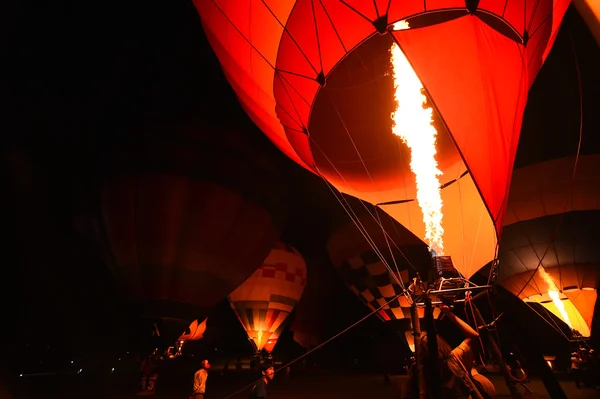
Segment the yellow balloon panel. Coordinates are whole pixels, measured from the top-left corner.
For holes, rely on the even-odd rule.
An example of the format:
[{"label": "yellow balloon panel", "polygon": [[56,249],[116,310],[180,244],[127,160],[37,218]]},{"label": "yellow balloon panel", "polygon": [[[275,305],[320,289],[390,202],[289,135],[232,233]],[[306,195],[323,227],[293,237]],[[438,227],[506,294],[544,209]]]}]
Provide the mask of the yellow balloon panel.
[{"label": "yellow balloon panel", "polygon": [[[442,211],[444,216],[442,222],[445,254],[451,256],[455,267],[468,279],[482,267],[494,259],[497,241],[495,226],[475,185],[470,175],[468,174],[441,190],[443,204]],[[416,201],[411,201],[398,204],[381,206],[387,213],[421,239],[425,238],[425,226],[421,209]]]},{"label": "yellow balloon panel", "polygon": [[591,334],[591,325],[594,307],[597,295],[596,289],[592,291],[581,291],[574,297],[578,298],[581,297],[577,302],[577,306],[569,297],[565,298],[560,301],[564,307],[565,312],[568,318],[569,323],[553,301],[545,301],[541,303],[545,308],[562,321],[568,324],[574,329],[578,331],[583,337],[589,337]]}]

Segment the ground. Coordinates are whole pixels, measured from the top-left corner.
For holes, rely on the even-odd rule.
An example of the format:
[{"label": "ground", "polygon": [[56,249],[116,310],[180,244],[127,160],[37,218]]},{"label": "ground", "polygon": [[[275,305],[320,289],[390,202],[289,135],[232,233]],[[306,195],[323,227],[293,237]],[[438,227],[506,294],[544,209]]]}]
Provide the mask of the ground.
[{"label": "ground", "polygon": [[[269,387],[269,399],[360,399],[380,398],[398,399],[398,387],[404,380],[405,376],[393,376],[390,384],[384,385],[383,376],[364,373],[344,373],[324,371],[312,371],[310,372],[297,372],[288,380],[284,373],[278,374]],[[81,376],[65,378],[61,381],[44,377],[34,377],[22,383],[21,392],[23,398],[37,397],[50,398],[103,398],[132,399],[138,397],[133,392],[132,380],[123,376],[113,376],[102,379]],[[247,374],[230,375],[226,377],[219,376],[217,371],[209,377],[206,399],[224,399],[252,381],[252,376]],[[191,383],[168,384],[160,379],[156,395],[149,396],[158,399],[187,399]],[[600,390],[588,389],[577,389],[572,381],[565,380],[560,382],[569,399],[585,399],[600,398]],[[533,399],[549,397],[541,381],[534,379],[528,385],[534,394],[525,398]],[[501,377],[491,376],[502,398],[510,398],[509,392]],[[248,399],[249,389],[229,398],[234,399]]]}]

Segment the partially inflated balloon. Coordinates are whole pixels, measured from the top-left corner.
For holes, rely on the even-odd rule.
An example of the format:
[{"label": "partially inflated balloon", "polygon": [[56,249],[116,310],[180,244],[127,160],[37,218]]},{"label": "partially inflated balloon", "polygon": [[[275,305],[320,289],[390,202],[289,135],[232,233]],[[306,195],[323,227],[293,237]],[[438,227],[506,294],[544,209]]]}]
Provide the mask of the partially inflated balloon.
[{"label": "partially inflated balloon", "polygon": [[468,277],[494,258],[501,227],[527,93],[550,50],[569,0],[371,0],[342,1],[283,0],[271,1],[195,0],[205,31],[229,81],[250,117],[281,150],[296,162],[322,176],[341,191],[379,205],[421,239],[427,237],[408,146],[392,133],[391,115],[396,109],[395,82],[391,68],[390,48],[395,44],[399,45],[427,94],[427,105],[434,108],[433,126],[438,130],[435,161],[442,174],[440,178],[445,254],[453,257],[456,268]]}]

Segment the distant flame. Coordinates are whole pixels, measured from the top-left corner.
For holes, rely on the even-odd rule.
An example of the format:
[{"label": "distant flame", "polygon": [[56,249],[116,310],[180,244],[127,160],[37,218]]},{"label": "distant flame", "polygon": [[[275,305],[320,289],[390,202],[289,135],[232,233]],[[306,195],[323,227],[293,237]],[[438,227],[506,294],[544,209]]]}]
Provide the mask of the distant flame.
[{"label": "distant flame", "polygon": [[573,327],[563,302],[560,298],[560,293],[558,288],[549,274],[545,271],[544,267],[540,265],[538,271],[545,282],[548,286],[548,294],[552,300],[554,304],[560,313],[564,322],[573,330]]},{"label": "distant flame", "polygon": [[257,346],[261,346],[262,345],[262,341],[263,331],[261,330],[260,329],[257,333],[257,343],[256,341]]},{"label": "distant flame", "polygon": [[[440,191],[440,183],[438,177],[443,174],[438,168],[436,157],[436,138],[437,132],[432,123],[432,108],[426,108],[427,99],[423,92],[423,87],[415,72],[398,45],[393,44],[391,52],[395,92],[396,109],[391,115],[393,122],[392,132],[399,137],[411,149],[411,169],[416,176],[417,200],[422,212],[426,230],[425,238],[431,250],[438,255],[444,255],[442,217],[442,201]],[[408,23],[404,22],[398,29],[408,29]]]}]

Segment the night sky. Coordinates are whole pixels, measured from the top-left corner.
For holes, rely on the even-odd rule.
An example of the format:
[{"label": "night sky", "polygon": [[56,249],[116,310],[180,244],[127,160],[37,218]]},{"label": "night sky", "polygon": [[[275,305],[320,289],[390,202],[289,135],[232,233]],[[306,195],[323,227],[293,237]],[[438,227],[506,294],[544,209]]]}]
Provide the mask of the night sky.
[{"label": "night sky", "polygon": [[[244,131],[255,145],[270,155],[294,181],[294,195],[290,205],[295,211],[284,226],[283,239],[298,248],[310,264],[329,267],[325,246],[327,236],[336,223],[344,222],[342,210],[324,183],[280,154],[243,112],[204,36],[197,12],[188,0],[156,1],[60,2],[28,8],[21,5],[2,5],[1,36],[5,46],[2,94],[4,98],[2,162],[5,191],[2,204],[5,251],[2,264],[3,300],[7,349],[14,349],[13,342],[50,342],[66,350],[126,346],[125,332],[130,322],[120,294],[95,247],[78,234],[77,225],[85,200],[102,174],[106,161],[119,148],[141,146],[149,125],[159,140],[167,140],[179,131],[200,126],[223,126]],[[583,128],[582,153],[600,152],[600,52],[575,10],[569,10],[553,51],[532,88],[525,115],[517,160],[517,167],[576,152],[579,140],[580,108],[574,49],[578,57],[583,89]],[[333,316],[328,330],[332,335],[368,312],[333,273],[325,280],[332,293],[326,307]],[[232,314],[223,317],[225,325],[231,325],[231,337],[244,337]],[[378,321],[374,318],[360,330],[377,332]],[[344,339],[356,348],[360,331]]]}]

